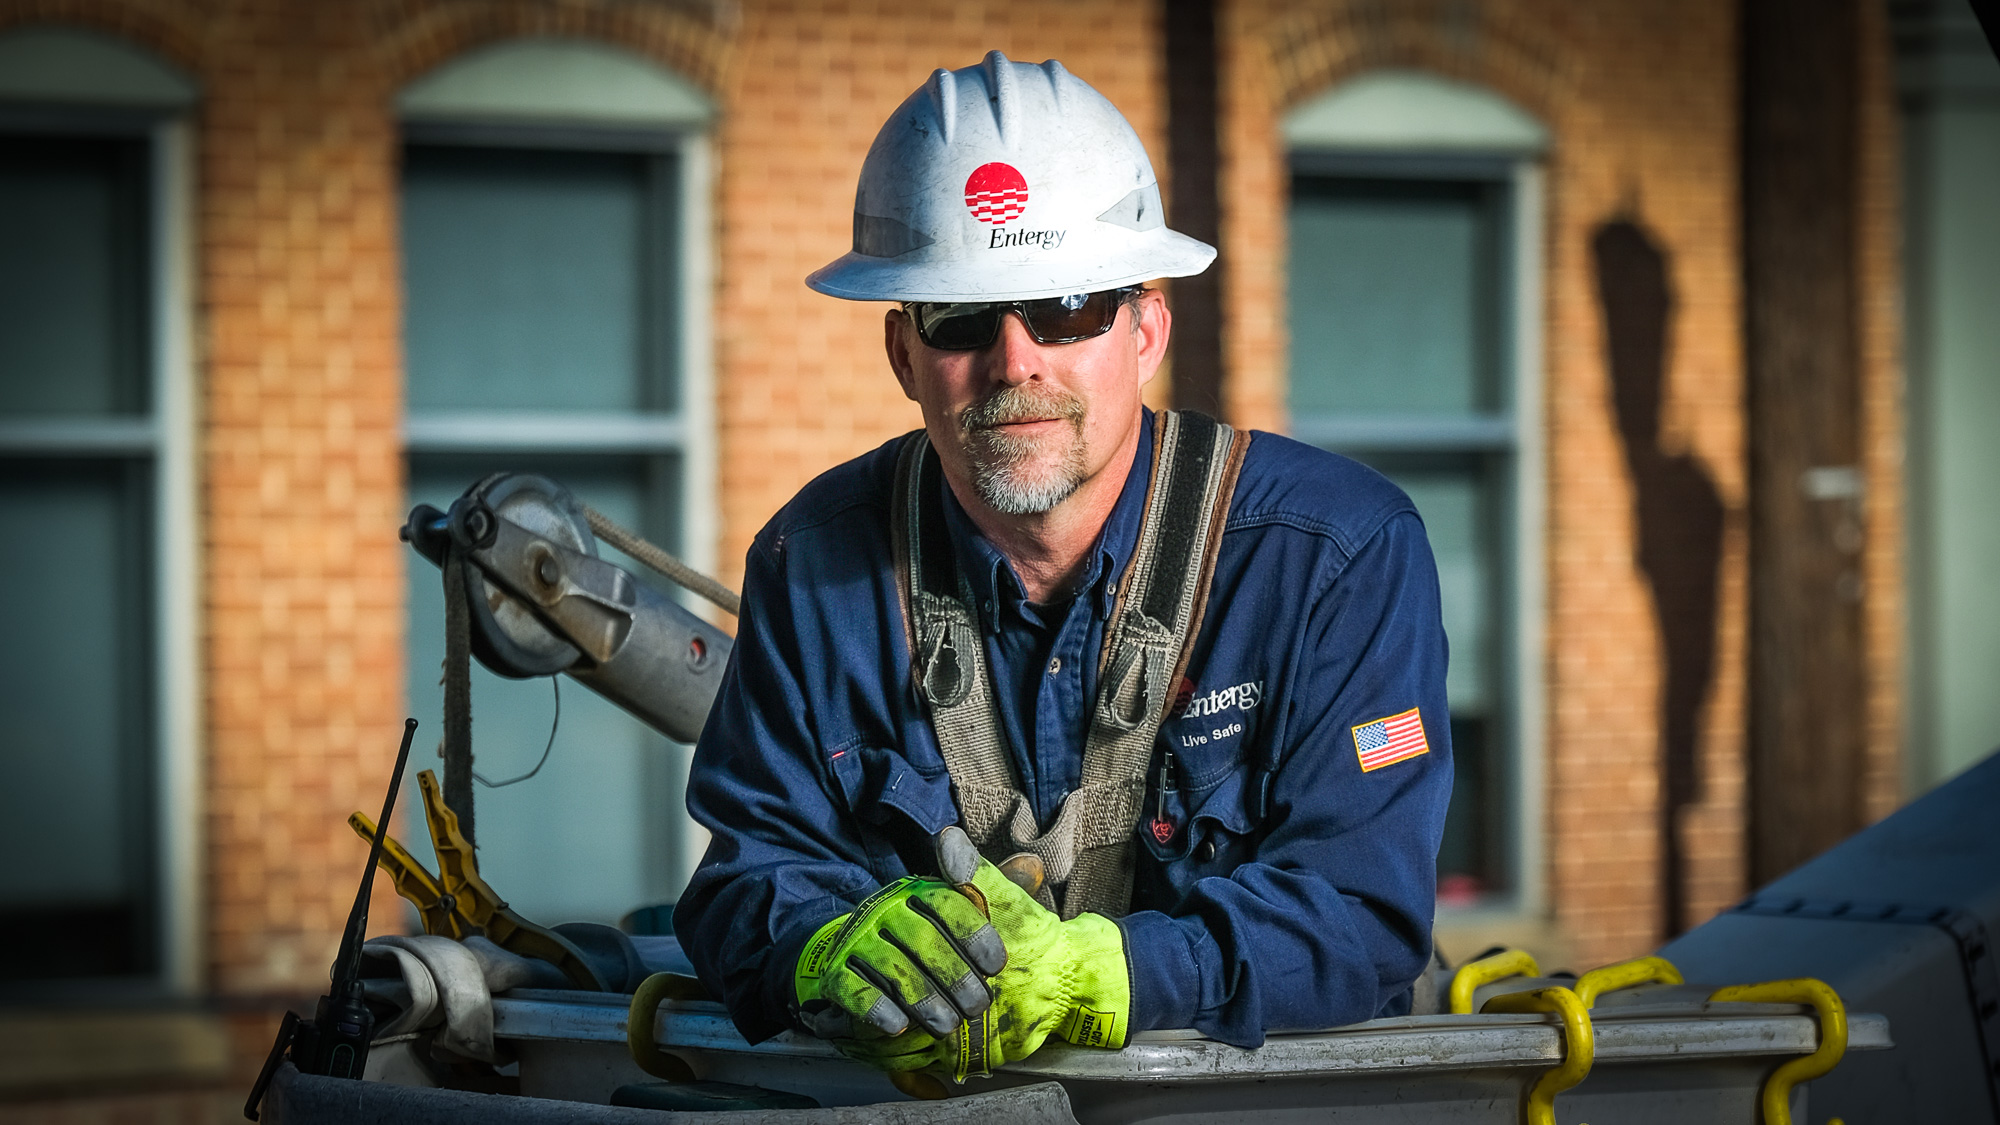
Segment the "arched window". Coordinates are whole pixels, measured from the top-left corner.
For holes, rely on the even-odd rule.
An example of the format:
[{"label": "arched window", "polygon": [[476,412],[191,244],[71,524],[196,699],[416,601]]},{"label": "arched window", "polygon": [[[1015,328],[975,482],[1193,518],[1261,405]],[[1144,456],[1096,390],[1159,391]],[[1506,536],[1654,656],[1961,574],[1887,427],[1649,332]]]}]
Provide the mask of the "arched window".
[{"label": "arched window", "polygon": [[[410,501],[444,505],[496,469],[543,472],[570,487],[586,502],[702,566],[713,541],[706,279],[709,99],[649,59],[581,39],[524,39],[474,50],[414,82],[397,98],[402,127],[401,229]],[[681,800],[688,755],[607,702],[572,684],[561,695],[561,722],[546,767],[531,780],[504,788],[475,787],[482,871],[526,916],[545,922],[618,919],[627,910],[675,898],[699,852]],[[525,773],[542,753],[554,706],[549,682],[502,680],[474,666],[476,771],[494,781]],[[430,728],[442,713],[443,598],[437,569],[411,555],[408,646],[410,707]]]},{"label": "arched window", "polygon": [[1388,70],[1365,74],[1295,108],[1282,120],[1291,169],[1289,216],[1289,403],[1295,437],[1362,459],[1390,476],[1411,495],[1425,521],[1438,566],[1451,659],[1448,685],[1457,776],[1439,867],[1442,906],[1502,906],[1535,900],[1537,776],[1539,604],[1539,305],[1540,155],[1548,145],[1547,129],[1519,108],[1483,88],[1418,71]]},{"label": "arched window", "polygon": [[9,639],[0,652],[0,706],[8,751],[0,756],[0,848],[15,860],[0,866],[0,920],[13,952],[0,967],[0,984],[146,977],[185,991],[198,975],[196,738],[193,448],[187,271],[190,212],[186,115],[197,94],[188,77],[137,46],[78,28],[35,26],[0,34],[0,523],[13,532],[14,547],[0,562],[0,609]]}]

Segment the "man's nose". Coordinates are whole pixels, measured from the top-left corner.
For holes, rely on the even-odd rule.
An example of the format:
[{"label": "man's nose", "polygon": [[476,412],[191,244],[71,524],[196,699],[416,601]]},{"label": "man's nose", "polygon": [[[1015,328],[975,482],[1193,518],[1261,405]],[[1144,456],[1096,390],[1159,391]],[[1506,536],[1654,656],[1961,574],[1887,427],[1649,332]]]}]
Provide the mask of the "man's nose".
[{"label": "man's nose", "polygon": [[1019,311],[1009,310],[1002,315],[997,337],[988,354],[992,378],[1010,385],[1021,385],[1041,377],[1045,372],[1044,353],[1047,347],[1037,342],[1029,332]]}]

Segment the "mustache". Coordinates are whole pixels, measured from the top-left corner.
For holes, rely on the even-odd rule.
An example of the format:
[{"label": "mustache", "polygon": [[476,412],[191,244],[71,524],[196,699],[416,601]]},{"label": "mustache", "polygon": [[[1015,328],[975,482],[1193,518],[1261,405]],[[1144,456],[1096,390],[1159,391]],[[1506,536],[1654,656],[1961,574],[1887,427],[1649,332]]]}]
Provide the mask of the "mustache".
[{"label": "mustache", "polygon": [[1030,390],[1027,385],[1002,387],[967,407],[957,419],[961,431],[969,434],[1013,423],[1050,418],[1067,421],[1080,426],[1086,411],[1084,401],[1074,394],[1056,389]]}]

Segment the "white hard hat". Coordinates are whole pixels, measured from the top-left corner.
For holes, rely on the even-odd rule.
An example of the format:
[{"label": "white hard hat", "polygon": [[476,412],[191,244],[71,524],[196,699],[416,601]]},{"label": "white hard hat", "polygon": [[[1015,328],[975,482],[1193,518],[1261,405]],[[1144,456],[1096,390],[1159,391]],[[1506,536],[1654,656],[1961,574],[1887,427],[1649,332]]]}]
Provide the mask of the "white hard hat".
[{"label": "white hard hat", "polygon": [[994,50],[977,66],[954,71],[939,70],[884,123],[864,161],[854,209],[853,250],[810,275],[806,283],[821,293],[850,300],[968,301],[1024,300],[1106,290],[1158,278],[1198,274],[1214,260],[1215,248],[1166,228],[1157,180],[1146,153],[1131,125],[1107,99],[1052,59],[1038,66],[1010,61]]}]

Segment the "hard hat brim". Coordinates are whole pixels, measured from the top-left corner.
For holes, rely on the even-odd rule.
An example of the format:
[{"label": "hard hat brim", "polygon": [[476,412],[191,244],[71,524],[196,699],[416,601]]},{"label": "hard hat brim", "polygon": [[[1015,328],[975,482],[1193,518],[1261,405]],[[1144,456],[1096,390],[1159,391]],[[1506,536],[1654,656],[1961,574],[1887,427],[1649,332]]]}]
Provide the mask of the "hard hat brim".
[{"label": "hard hat brim", "polygon": [[806,282],[814,291],[840,299],[862,301],[986,302],[1036,299],[1119,288],[1157,278],[1191,276],[1205,271],[1218,253],[1206,243],[1165,228],[1152,232],[1142,253],[1122,255],[1080,268],[1076,262],[1021,263],[997,265],[970,278],[964,262],[914,263],[850,252],[808,275]]}]

